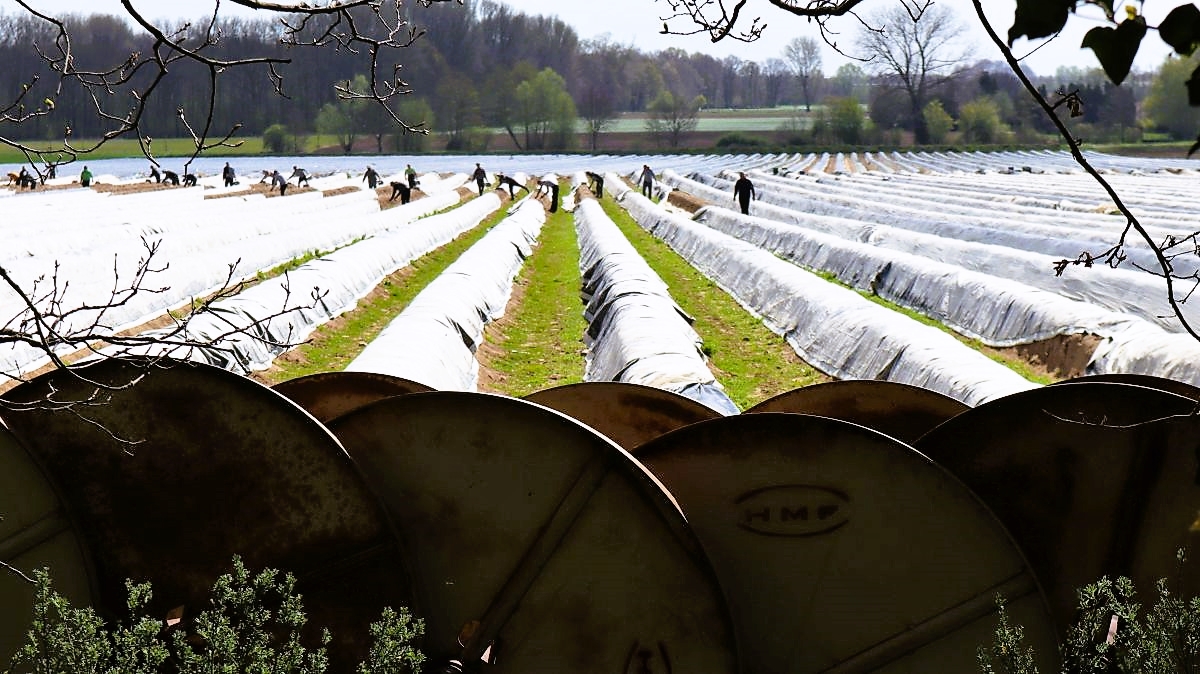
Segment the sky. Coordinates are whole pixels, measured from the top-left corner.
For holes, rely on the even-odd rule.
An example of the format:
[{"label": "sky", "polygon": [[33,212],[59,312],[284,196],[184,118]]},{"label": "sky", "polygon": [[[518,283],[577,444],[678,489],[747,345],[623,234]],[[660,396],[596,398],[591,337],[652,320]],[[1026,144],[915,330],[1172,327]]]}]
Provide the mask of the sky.
[{"label": "sky", "polygon": [[[670,12],[666,0],[605,0],[601,4],[584,0],[499,0],[526,14],[556,16],[575,29],[582,40],[604,37],[616,43],[633,46],[646,53],[673,47],[723,58],[730,55],[759,62],[782,57],[787,43],[797,36],[821,37],[810,22],[772,7],[764,0],[749,0],[742,15],[762,16],[768,26],[761,40],[750,44],[727,39],[713,45],[706,36],[670,36],[661,34],[662,18]],[[1078,48],[1087,30],[1102,23],[1094,15],[1072,15],[1063,34],[1035,52],[1024,61],[1035,74],[1052,75],[1059,66],[1092,68],[1098,65],[1090,50]],[[963,42],[971,47],[974,58],[1000,60],[1000,54],[979,24],[970,0],[935,0],[951,9],[965,28]],[[203,8],[212,6],[212,0],[133,0],[134,6],[152,17],[195,18]],[[118,0],[29,0],[36,7],[50,11],[123,13]],[[1153,30],[1147,34],[1134,66],[1136,70],[1156,70],[1169,51]],[[1005,36],[1012,21],[1016,0],[983,0],[989,17],[998,34]],[[843,50],[852,53],[856,21],[845,16],[832,25],[843,30],[836,40]],[[1176,2],[1148,3],[1144,10],[1151,25],[1155,25]],[[825,72],[832,74],[840,64],[852,62],[827,46],[823,58]],[[221,10],[244,16],[263,15],[223,1]],[[1020,40],[1013,49],[1019,57],[1038,44]],[[870,0],[864,4],[865,12],[894,0]],[[0,7],[14,11],[10,0],[0,0]],[[734,0],[725,0],[731,7]]]}]

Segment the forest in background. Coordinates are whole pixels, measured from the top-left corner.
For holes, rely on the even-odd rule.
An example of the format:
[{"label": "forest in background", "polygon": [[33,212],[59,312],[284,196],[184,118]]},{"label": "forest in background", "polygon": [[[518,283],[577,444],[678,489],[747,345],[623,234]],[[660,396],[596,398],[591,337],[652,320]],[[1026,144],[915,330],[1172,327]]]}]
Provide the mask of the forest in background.
[{"label": "forest in background", "polygon": [[[401,74],[413,92],[392,102],[402,119],[425,123],[435,136],[396,135],[395,123],[368,102],[339,100],[333,85],[365,79],[370,61],[349,53],[333,58],[317,50],[289,49],[279,44],[280,25],[267,20],[220,18],[222,39],[213,56],[276,55],[293,60],[282,71],[282,96],[278,95],[266,68],[239,68],[223,74],[218,84],[213,129],[226,129],[240,123],[239,137],[262,137],[268,149],[297,151],[296,136],[316,132],[336,137],[344,150],[399,151],[484,150],[499,129],[517,150],[596,149],[619,115],[641,113],[660,146],[676,148],[686,144],[689,119],[701,108],[755,109],[821,103],[777,129],[777,144],[904,144],[917,123],[930,131],[929,142],[1036,143],[1052,136],[1054,129],[1024,93],[1006,65],[996,62],[962,62],[938,80],[917,121],[894,76],[851,64],[801,79],[796,64],[782,55],[762,63],[673,49],[648,54],[608,40],[584,40],[558,18],[526,15],[506,5],[485,1],[465,7],[450,3],[408,7],[410,22],[425,33],[401,53]],[[1181,111],[1154,97],[1164,78],[1190,72],[1187,59],[1173,59],[1158,73],[1133,73],[1120,88],[1109,84],[1100,70],[1065,69],[1037,80],[1044,92],[1077,92],[1083,104],[1072,124],[1087,141],[1130,142],[1144,138],[1186,138],[1196,133],[1196,113],[1180,101]],[[188,135],[177,110],[204,110],[208,94],[208,71],[191,61],[180,61],[160,84],[140,126],[145,134],[168,139]],[[0,91],[15,92],[37,75],[46,83],[54,80],[33,46],[54,39],[49,25],[27,14],[0,14]],[[120,16],[68,16],[78,62],[118,64],[152,45]],[[10,139],[96,138],[112,125],[98,115],[83,89],[57,95],[55,114],[0,128]],[[105,94],[118,103],[129,91],[113,90]]]}]

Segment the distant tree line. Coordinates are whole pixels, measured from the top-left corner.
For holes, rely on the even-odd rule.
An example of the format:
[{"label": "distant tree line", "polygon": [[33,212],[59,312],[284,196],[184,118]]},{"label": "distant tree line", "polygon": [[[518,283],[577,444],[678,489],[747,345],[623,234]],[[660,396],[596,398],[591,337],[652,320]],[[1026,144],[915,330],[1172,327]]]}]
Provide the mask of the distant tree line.
[{"label": "distant tree line", "polygon": [[[944,143],[949,136],[972,143],[1029,142],[1054,131],[1002,63],[971,63],[957,53],[944,58],[946,65],[924,80],[876,66],[842,65],[833,76],[824,76],[815,39],[797,38],[780,56],[761,63],[671,49],[649,54],[607,39],[583,40],[558,18],[527,15],[504,4],[486,0],[463,7],[451,2],[408,6],[409,19],[424,35],[401,53],[400,74],[412,90],[391,103],[402,119],[442,133],[436,146],[425,135],[397,134],[394,122],[369,101],[339,99],[335,87],[362,91],[370,64],[364,55],[343,54],[335,60],[316,50],[288,49],[278,43],[282,27],[272,21],[221,17],[221,40],[214,55],[268,54],[293,59],[276,80],[269,69],[239,69],[220,78],[213,128],[242,124],[238,136],[262,136],[270,150],[296,151],[298,135],[316,132],[334,137],[344,151],[485,150],[492,129],[501,128],[517,149],[536,151],[568,148],[580,142],[594,150],[619,113],[645,112],[652,117],[646,128],[665,146],[679,146],[699,107],[744,108],[826,104],[790,129],[780,129],[789,142],[897,143],[901,132],[912,132],[920,142]],[[1196,133],[1194,115],[1179,115],[1155,98],[1150,75],[1134,73],[1122,88],[1111,85],[1100,72],[1074,69],[1040,80],[1045,94],[1072,93],[1083,103],[1072,122],[1086,140],[1135,140],[1141,132],[1137,107],[1148,91],[1150,123],[1180,137]],[[201,110],[207,103],[209,71],[195,62],[180,61],[159,86],[140,126],[150,136],[176,137],[188,135],[178,110]],[[26,13],[0,15],[0,91],[16,92],[36,74],[51,75],[31,45],[43,45],[55,38],[48,25]],[[23,139],[93,138],[112,128],[86,97],[96,94],[83,88],[54,96],[55,113],[0,130],[7,137]],[[79,62],[117,64],[152,45],[120,16],[67,16]],[[115,88],[103,93],[118,102],[130,92]],[[1180,66],[1164,68],[1164,76],[1187,75]]]}]

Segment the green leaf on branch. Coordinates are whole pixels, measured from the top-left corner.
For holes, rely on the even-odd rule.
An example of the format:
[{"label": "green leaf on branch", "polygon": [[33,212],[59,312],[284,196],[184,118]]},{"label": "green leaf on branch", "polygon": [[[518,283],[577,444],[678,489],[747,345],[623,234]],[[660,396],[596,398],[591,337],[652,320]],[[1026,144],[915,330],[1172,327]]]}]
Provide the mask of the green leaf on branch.
[{"label": "green leaf on branch", "polygon": [[1169,13],[1159,25],[1159,36],[1180,55],[1191,55],[1200,43],[1200,10],[1193,4],[1179,5]]},{"label": "green leaf on branch", "polygon": [[1121,22],[1116,28],[1104,27],[1093,28],[1086,34],[1081,46],[1092,49],[1096,55],[1109,79],[1118,86],[1128,74],[1138,51],[1141,41],[1147,30],[1144,18],[1138,17]]},{"label": "green leaf on branch", "polygon": [[1067,20],[1069,12],[1075,9],[1078,0],[1017,0],[1014,22],[1009,30],[1008,39],[1009,46],[1012,46],[1016,39],[1023,36],[1029,39],[1034,39],[1052,36],[1061,31]]}]

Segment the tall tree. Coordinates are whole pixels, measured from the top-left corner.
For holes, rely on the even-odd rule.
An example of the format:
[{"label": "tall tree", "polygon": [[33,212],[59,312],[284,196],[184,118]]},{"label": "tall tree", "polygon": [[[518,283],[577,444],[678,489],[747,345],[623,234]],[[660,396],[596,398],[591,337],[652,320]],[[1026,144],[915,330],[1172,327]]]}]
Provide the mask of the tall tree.
[{"label": "tall tree", "polygon": [[807,111],[811,111],[811,100],[813,91],[822,75],[822,66],[821,43],[812,37],[802,36],[791,39],[785,48],[784,53],[785,59],[790,64],[800,86],[804,103]]},{"label": "tall tree", "polygon": [[689,100],[683,96],[674,94],[668,90],[663,90],[647,109],[649,116],[646,122],[646,127],[660,142],[672,148],[679,148],[684,134],[695,130],[698,124],[699,112],[706,102],[702,95]]},{"label": "tall tree", "polygon": [[563,77],[550,68],[545,68],[532,78],[523,82],[517,87],[516,94],[518,121],[524,128],[526,150],[564,149],[568,146],[573,135],[577,114],[574,103],[567,91]]},{"label": "tall tree", "polygon": [[439,125],[438,128],[448,133],[446,150],[464,150],[466,145],[466,133],[469,128],[479,123],[480,117],[479,95],[470,78],[460,73],[453,73],[440,82],[434,94],[434,113]]},{"label": "tall tree", "polygon": [[[316,127],[320,133],[334,135],[343,151],[348,154],[352,152],[357,138],[367,132],[369,108],[366,100],[353,97],[339,97],[335,102],[326,104],[319,112],[316,121]],[[366,76],[358,75],[353,79],[337,86],[340,91],[364,91],[368,85]]]},{"label": "tall tree", "polygon": [[763,68],[764,96],[764,103],[766,107],[772,108],[777,106],[782,99],[787,79],[790,75],[790,70],[788,66],[782,59],[773,58],[766,61]]},{"label": "tall tree", "polygon": [[1187,105],[1187,101],[1176,92],[1186,83],[1199,62],[1197,58],[1182,58],[1171,56],[1165,60],[1152,81],[1149,93],[1144,103],[1144,108],[1147,118],[1156,128],[1166,132],[1174,138],[1194,137],[1200,130],[1200,108],[1194,108]]},{"label": "tall tree", "polygon": [[963,30],[951,11],[943,5],[926,3],[919,0],[900,0],[867,18],[867,23],[859,32],[858,47],[871,58],[874,69],[897,83],[907,96],[909,117],[917,143],[929,143],[929,135],[924,121],[923,110],[936,88],[952,75],[954,68],[967,59],[968,51],[957,43]]}]

